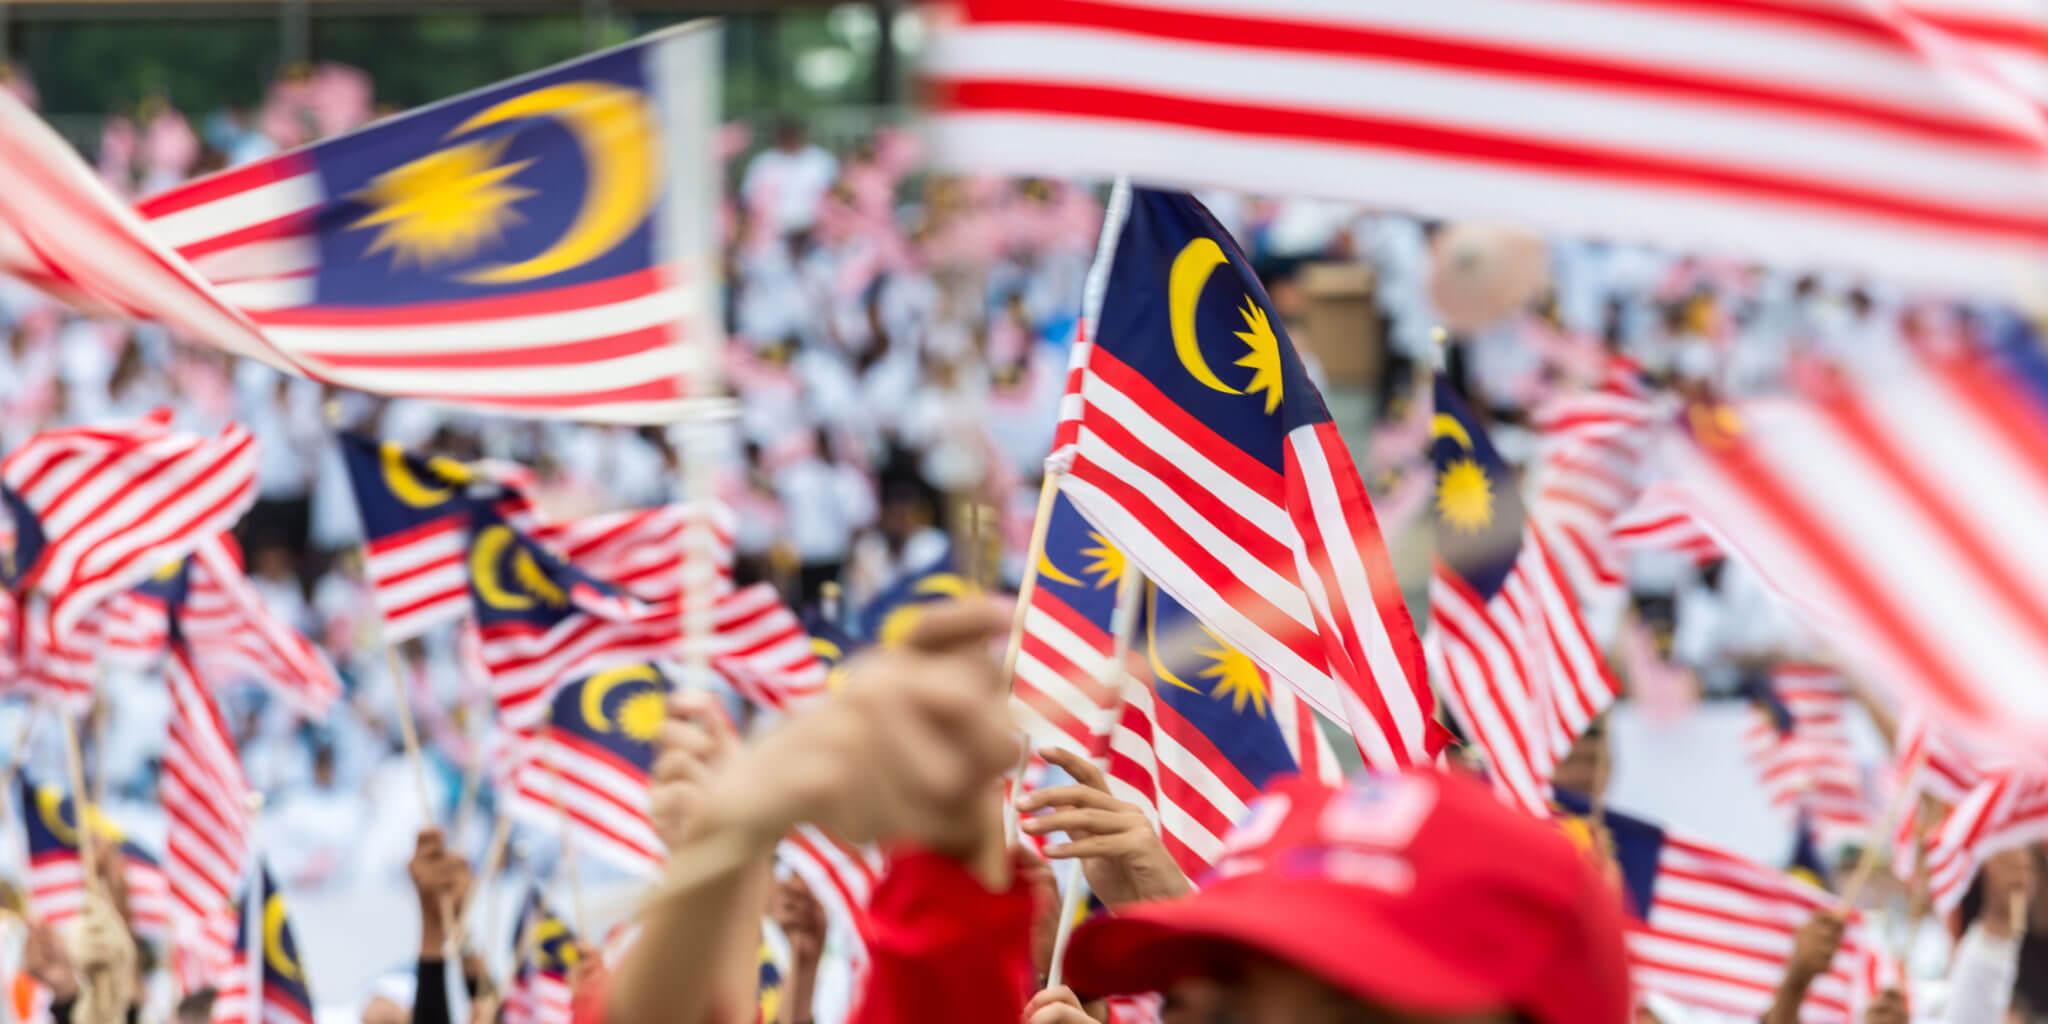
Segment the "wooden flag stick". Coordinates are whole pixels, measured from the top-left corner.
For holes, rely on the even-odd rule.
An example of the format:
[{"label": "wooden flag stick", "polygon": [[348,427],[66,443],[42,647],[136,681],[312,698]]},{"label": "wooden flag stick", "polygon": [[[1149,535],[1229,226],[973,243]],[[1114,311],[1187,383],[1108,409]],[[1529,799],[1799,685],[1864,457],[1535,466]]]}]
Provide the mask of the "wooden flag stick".
[{"label": "wooden flag stick", "polygon": [[[496,820],[487,850],[474,884],[471,889],[472,903],[481,902],[481,913],[488,915],[482,921],[480,931],[487,943],[495,933],[493,911],[496,905],[489,891],[503,865],[511,837],[512,819],[510,814],[501,812]],[[451,948],[458,958],[469,935],[467,908],[456,908],[460,912],[455,916]]]},{"label": "wooden flag stick", "polygon": [[1925,759],[1926,748],[1924,744],[1916,747],[1913,757],[1899,777],[1903,782],[1888,802],[1879,828],[1861,852],[1853,872],[1840,890],[1839,901],[1843,907],[1853,907],[1857,898],[1873,876],[1879,864],[1883,847],[1888,844],[1904,810],[1904,804],[1913,791],[1912,781],[1918,774]]},{"label": "wooden flag stick", "polygon": [[559,867],[568,877],[571,889],[573,922],[577,935],[589,937],[583,883],[576,857],[576,848],[568,808],[562,796],[563,781],[559,767],[550,760],[548,766],[551,778],[551,794],[553,804],[558,816],[560,841],[562,849]]},{"label": "wooden flag stick", "polygon": [[[1036,588],[1039,564],[1043,558],[1053,510],[1056,503],[1061,473],[1049,467],[1045,473],[1023,564],[1023,571],[1000,671],[1006,692],[1014,691],[1014,678],[1030,607]],[[1003,819],[1005,847],[1014,846],[1019,836],[1017,813],[1014,799],[1004,800]],[[1012,778],[1020,782],[1029,764],[1031,746],[1028,736],[1020,751],[1019,760],[1012,773]]]},{"label": "wooden flag stick", "polygon": [[434,808],[426,771],[425,762],[413,713],[405,668],[395,646],[387,642],[382,644],[394,689],[395,711],[406,756],[410,766],[424,821],[430,823],[435,820]]},{"label": "wooden flag stick", "polygon": [[98,876],[96,869],[96,838],[93,834],[83,766],[81,747],[77,727],[70,716],[59,710],[55,713],[61,725],[74,812],[77,838],[84,877],[88,886],[97,886]]},{"label": "wooden flag stick", "polygon": [[1086,877],[1081,862],[1076,860],[1070,873],[1072,877],[1062,894],[1061,908],[1045,987],[1049,989],[1061,986],[1063,973],[1062,965],[1076,922],[1084,905],[1088,889]]},{"label": "wooden flag stick", "polygon": [[28,747],[43,710],[41,701],[29,704],[18,729],[4,766],[0,766],[0,803],[11,799],[16,778],[26,760]]}]

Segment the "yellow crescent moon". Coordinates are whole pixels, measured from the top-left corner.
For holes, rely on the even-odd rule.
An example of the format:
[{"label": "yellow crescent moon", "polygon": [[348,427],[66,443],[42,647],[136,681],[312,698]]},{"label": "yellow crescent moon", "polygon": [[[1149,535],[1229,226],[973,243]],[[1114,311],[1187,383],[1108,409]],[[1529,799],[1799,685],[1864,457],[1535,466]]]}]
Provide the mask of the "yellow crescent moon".
[{"label": "yellow crescent moon", "polygon": [[537,958],[544,966],[550,959],[564,968],[573,967],[579,958],[579,951],[573,942],[568,942],[568,931],[566,925],[558,919],[551,916],[541,918],[535,923],[533,941],[538,954]]},{"label": "yellow crescent moon", "polygon": [[648,142],[657,137],[655,118],[641,94],[615,85],[589,81],[565,83],[519,95],[477,113],[450,134],[455,136],[516,119],[550,117],[572,134],[582,150],[589,176],[582,205],[568,229],[547,249],[526,260],[484,268],[464,275],[466,281],[485,284],[505,284],[535,280],[568,270],[604,255],[635,230],[657,198],[660,185],[657,151]]},{"label": "yellow crescent moon", "polygon": [[469,568],[478,594],[487,605],[501,610],[518,611],[531,609],[535,602],[532,597],[505,589],[497,575],[498,558],[515,539],[510,528],[502,525],[493,525],[480,530],[473,543]]},{"label": "yellow crescent moon", "polygon": [[1453,416],[1443,413],[1437,413],[1432,416],[1430,434],[1432,438],[1449,437],[1462,448],[1468,451],[1473,449],[1472,439],[1463,424]]},{"label": "yellow crescent moon", "polygon": [[1044,578],[1066,585],[1079,587],[1085,585],[1080,581],[1057,567],[1046,553],[1041,552],[1038,565],[1038,573]]},{"label": "yellow crescent moon", "polygon": [[831,663],[836,663],[844,658],[844,652],[840,645],[828,639],[813,636],[810,640],[810,646],[814,656]]},{"label": "yellow crescent moon", "polygon": [[37,808],[45,826],[61,843],[75,848],[78,844],[78,837],[75,829],[65,821],[62,812],[63,797],[55,788],[39,787],[35,793]]},{"label": "yellow crescent moon", "polygon": [[638,681],[657,682],[658,678],[652,666],[639,664],[625,666],[594,674],[584,686],[580,706],[582,715],[589,728],[598,733],[610,731],[611,720],[604,714],[603,703],[610,691],[620,685]]},{"label": "yellow crescent moon", "polygon": [[952,573],[938,573],[919,581],[913,588],[914,593],[947,597],[963,597],[969,592],[970,587],[963,577]]},{"label": "yellow crescent moon", "polygon": [[289,980],[299,980],[299,966],[288,954],[285,947],[284,929],[286,924],[286,908],[282,894],[273,892],[266,899],[263,911],[263,927],[264,959],[272,971]]},{"label": "yellow crescent moon", "polygon": [[1157,610],[1157,586],[1146,582],[1146,634],[1147,656],[1154,672],[1158,677],[1179,688],[1198,693],[1203,691],[1185,682],[1164,663],[1157,651]]},{"label": "yellow crescent moon", "polygon": [[1214,239],[1199,237],[1188,243],[1175,258],[1169,277],[1169,309],[1172,340],[1179,359],[1196,380],[1215,390],[1228,394],[1243,394],[1240,390],[1223,382],[1206,362],[1200,348],[1195,325],[1196,305],[1205,284],[1215,268],[1229,261]]},{"label": "yellow crescent moon", "polygon": [[380,447],[380,459],[383,479],[388,489],[405,504],[419,508],[435,506],[449,499],[453,494],[452,488],[430,486],[419,479],[412,471],[402,446],[395,442],[386,441]]}]

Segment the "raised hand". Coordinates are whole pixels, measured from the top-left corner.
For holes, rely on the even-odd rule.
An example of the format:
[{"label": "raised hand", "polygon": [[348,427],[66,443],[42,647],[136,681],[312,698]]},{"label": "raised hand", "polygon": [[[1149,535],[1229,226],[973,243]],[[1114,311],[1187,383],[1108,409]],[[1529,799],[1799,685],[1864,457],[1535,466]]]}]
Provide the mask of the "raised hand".
[{"label": "raised hand", "polygon": [[1043,757],[1075,778],[1075,784],[1035,791],[1019,802],[1020,812],[1031,816],[1019,821],[1021,830],[1038,836],[1066,832],[1069,841],[1048,846],[1045,852],[1049,859],[1079,859],[1092,891],[1108,906],[1179,897],[1193,890],[1144,814],[1135,806],[1112,796],[1102,771],[1086,758],[1053,747],[1042,752]]}]

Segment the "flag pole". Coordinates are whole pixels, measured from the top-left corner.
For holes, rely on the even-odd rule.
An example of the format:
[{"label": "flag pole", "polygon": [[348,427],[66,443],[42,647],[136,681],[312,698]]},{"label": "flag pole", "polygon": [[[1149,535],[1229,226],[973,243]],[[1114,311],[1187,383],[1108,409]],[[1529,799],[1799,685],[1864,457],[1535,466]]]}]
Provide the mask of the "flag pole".
[{"label": "flag pole", "polygon": [[1062,895],[1060,913],[1045,987],[1049,989],[1061,986],[1063,974],[1062,965],[1076,921],[1083,906],[1088,889],[1085,873],[1081,862],[1076,860],[1070,872],[1071,877]]},{"label": "flag pole", "polygon": [[1922,744],[1915,748],[1913,755],[1900,776],[1904,781],[1888,801],[1879,827],[1861,852],[1855,869],[1844,885],[1839,895],[1839,902],[1844,907],[1853,907],[1856,900],[1877,869],[1882,848],[1897,827],[1906,800],[1913,791],[1912,781],[1918,774],[1925,760],[1926,745]]},{"label": "flag pole", "polygon": [[[373,593],[371,601],[377,630],[376,642],[383,650],[394,690],[395,710],[407,759],[409,763],[424,822],[431,823],[436,819],[423,756],[410,702],[410,696],[396,648],[388,639],[388,622]],[[330,399],[322,409],[331,430],[340,433],[342,413],[339,402]],[[366,540],[357,547],[359,561],[367,578],[370,561]]]},{"label": "flag pole", "polygon": [[62,728],[66,762],[76,821],[76,834],[85,881],[88,887],[96,887],[98,883],[95,838],[92,833],[90,808],[85,782],[82,753],[77,727],[70,716],[59,710],[55,712]]},{"label": "flag pole", "polygon": [[575,928],[579,935],[588,935],[583,882],[576,857],[574,837],[570,825],[570,815],[562,794],[563,779],[558,765],[551,760],[547,764],[551,779],[551,797],[558,816],[559,838],[562,849],[559,867],[567,875],[570,884]]},{"label": "flag pole", "polygon": [[[489,891],[502,867],[508,849],[512,826],[511,814],[501,811],[496,820],[487,850],[472,891],[472,899],[480,905],[479,914],[484,916],[479,930],[487,943],[495,930],[495,902],[491,897]],[[458,958],[469,935],[468,916],[466,912],[455,917],[451,948]]]},{"label": "flag pole", "polygon": [[11,800],[15,781],[26,759],[27,748],[43,710],[41,701],[31,701],[18,728],[5,766],[0,768],[0,800]]},{"label": "flag pole", "polygon": [[[1021,578],[1001,667],[1001,676],[1006,693],[1014,692],[1014,677],[1030,606],[1035,594],[1039,564],[1042,559],[1049,532],[1051,515],[1058,496],[1061,471],[1048,466],[1044,473],[1032,529],[1027,545]],[[1017,811],[1014,799],[1004,801],[1003,822],[1005,846],[1014,846],[1019,836]],[[1020,750],[1019,760],[1012,772],[1013,778],[1021,782],[1029,763],[1031,748],[1028,738]]]}]

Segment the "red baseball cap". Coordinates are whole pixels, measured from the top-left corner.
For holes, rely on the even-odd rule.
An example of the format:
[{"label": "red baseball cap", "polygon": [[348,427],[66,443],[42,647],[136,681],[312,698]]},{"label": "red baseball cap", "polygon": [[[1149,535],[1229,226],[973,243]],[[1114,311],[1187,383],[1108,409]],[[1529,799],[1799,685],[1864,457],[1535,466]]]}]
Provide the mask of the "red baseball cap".
[{"label": "red baseball cap", "polygon": [[1080,926],[1065,960],[1065,976],[1076,990],[1092,996],[1163,990],[1182,978],[1213,975],[1253,953],[1275,959],[1380,1007],[1418,1013],[1516,1012],[1541,1024],[1626,1024],[1631,1012],[1620,893],[1561,831],[1504,806],[1482,783],[1464,777],[1416,771],[1359,777],[1340,789],[1296,778],[1280,784],[1253,802],[1201,891],[1185,899],[1128,907]]}]

